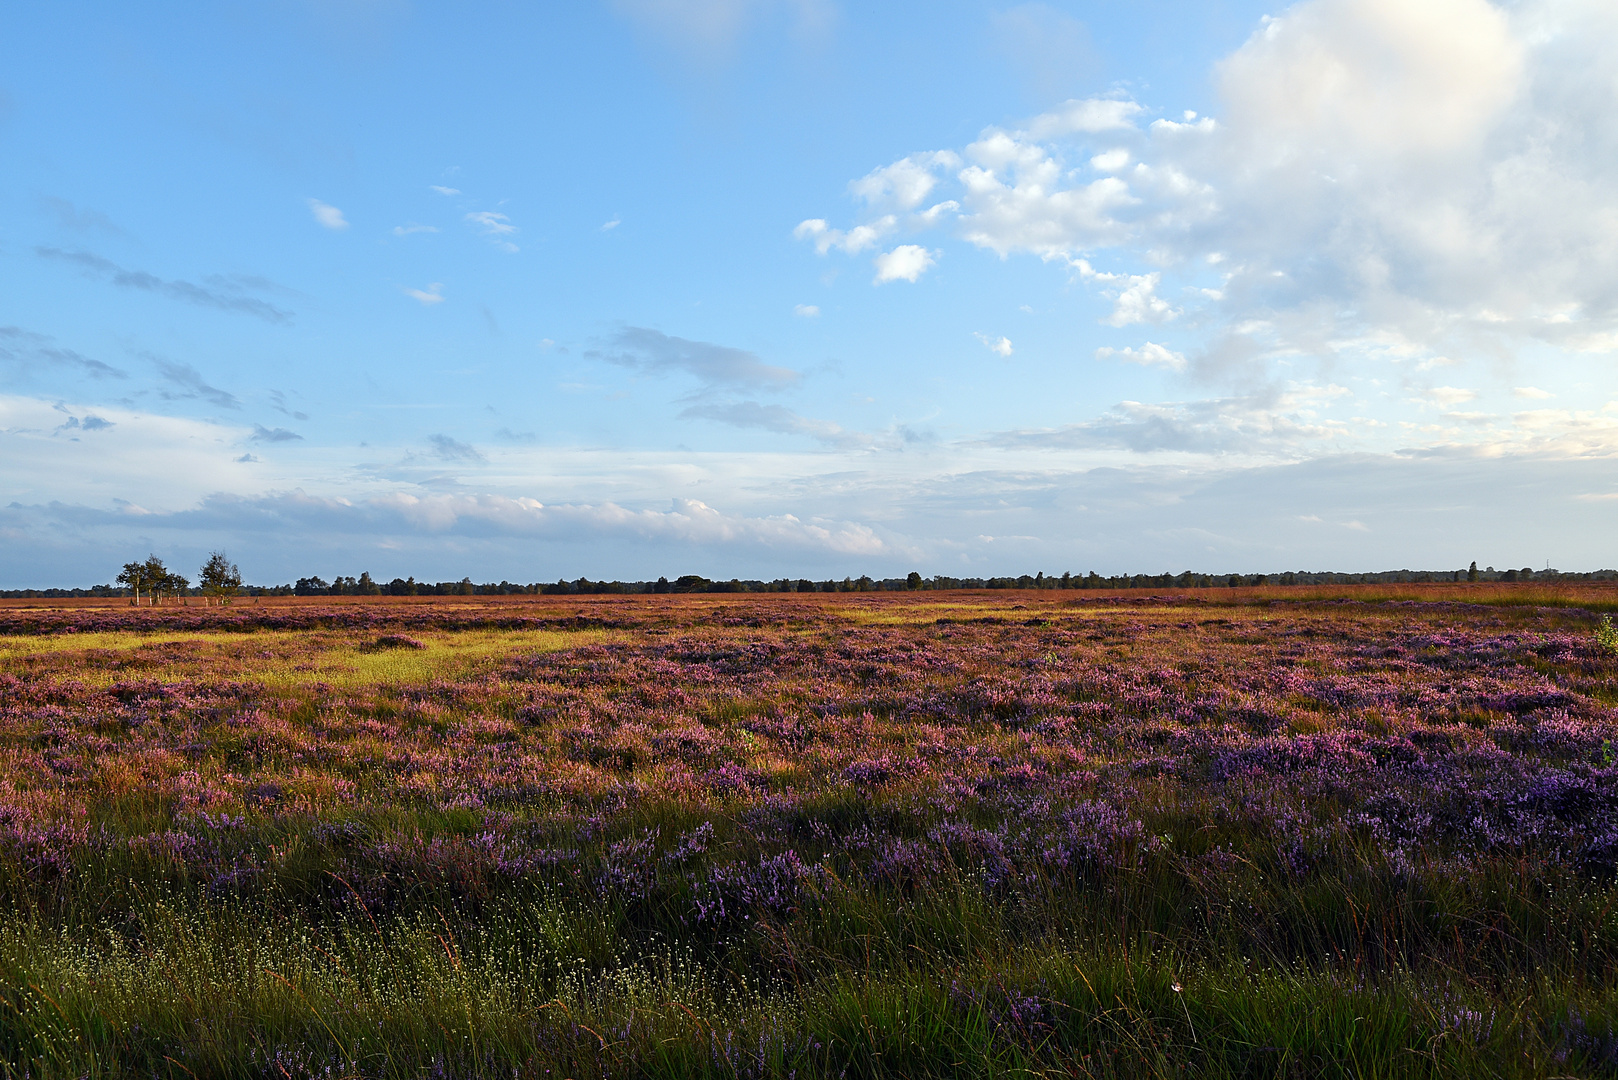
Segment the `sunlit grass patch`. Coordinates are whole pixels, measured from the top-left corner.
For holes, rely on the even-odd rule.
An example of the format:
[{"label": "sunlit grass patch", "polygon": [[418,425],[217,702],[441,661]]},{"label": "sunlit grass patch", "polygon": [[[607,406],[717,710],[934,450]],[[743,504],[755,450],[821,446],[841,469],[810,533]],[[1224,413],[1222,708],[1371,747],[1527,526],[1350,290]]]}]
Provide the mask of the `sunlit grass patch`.
[{"label": "sunlit grass patch", "polygon": [[459,631],[413,631],[409,636],[423,648],[377,646],[384,633],[357,634],[352,631],[262,631],[247,635],[227,633],[156,634],[113,632],[0,639],[0,671],[40,673],[44,669],[93,687],[105,687],[130,678],[172,680],[223,675],[230,680],[291,689],[321,684],[342,689],[381,685],[404,685],[461,677],[502,659],[548,653],[620,639],[624,633],[610,630],[516,630],[480,629]]}]

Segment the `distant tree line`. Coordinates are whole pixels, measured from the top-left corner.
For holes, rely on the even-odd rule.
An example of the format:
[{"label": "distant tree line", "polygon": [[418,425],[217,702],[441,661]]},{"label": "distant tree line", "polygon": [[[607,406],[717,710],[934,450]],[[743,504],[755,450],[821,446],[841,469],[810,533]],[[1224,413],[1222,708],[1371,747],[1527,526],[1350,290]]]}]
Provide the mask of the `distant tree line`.
[{"label": "distant tree line", "polygon": [[1367,573],[1293,571],[1265,574],[1212,574],[1196,572],[1104,576],[1096,572],[989,577],[923,577],[918,571],[901,578],[846,577],[842,579],[712,580],[695,574],[649,581],[593,581],[587,578],[523,584],[506,581],[474,583],[469,576],[453,582],[418,581],[412,576],[379,583],[366,571],[356,577],[339,575],[328,581],[318,576],[299,578],[295,583],[270,586],[244,585],[239,571],[222,552],[214,552],[201,569],[195,589],[187,578],[169,570],[155,555],[126,565],[114,583],[74,589],[0,590],[3,598],[129,597],[135,603],[159,604],[167,600],[199,596],[224,605],[238,596],[447,596],[735,593],[827,593],[993,589],[1103,590],[1457,582],[1568,582],[1618,580],[1618,570],[1569,573],[1553,570],[1478,568],[1474,561],[1466,570],[1436,571],[1395,570]]}]

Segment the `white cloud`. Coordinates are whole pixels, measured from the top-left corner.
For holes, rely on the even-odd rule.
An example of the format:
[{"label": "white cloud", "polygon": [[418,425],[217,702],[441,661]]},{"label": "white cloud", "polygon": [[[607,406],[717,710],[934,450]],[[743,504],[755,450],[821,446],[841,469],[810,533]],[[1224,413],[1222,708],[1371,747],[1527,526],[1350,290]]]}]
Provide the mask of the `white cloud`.
[{"label": "white cloud", "polygon": [[1513,395],[1518,398],[1535,399],[1548,399],[1554,397],[1555,395],[1547,391],[1531,386],[1517,387],[1513,389]]},{"label": "white cloud", "polygon": [[1132,130],[1135,126],[1134,119],[1144,111],[1144,107],[1128,99],[1092,99],[1072,99],[1053,110],[1034,119],[1028,126],[1028,135],[1036,139],[1049,139],[1076,134],[1091,134]]},{"label": "white cloud", "polygon": [[612,219],[604,223],[600,227],[600,231],[609,231],[618,227],[622,222],[620,217],[615,215]]},{"label": "white cloud", "polygon": [[1137,275],[1096,271],[1086,259],[1076,259],[1074,265],[1083,281],[1103,283],[1102,295],[1114,301],[1114,310],[1103,322],[1116,328],[1138,323],[1162,323],[1174,319],[1179,313],[1168,302],[1157,296],[1155,291],[1161,280],[1161,272]]},{"label": "white cloud", "polygon": [[1165,346],[1148,341],[1138,349],[1131,347],[1117,349],[1110,347],[1097,348],[1095,355],[1098,360],[1116,357],[1127,362],[1149,367],[1159,367],[1178,372],[1184,371],[1187,366],[1187,359],[1183,354],[1172,351]]},{"label": "white cloud", "polygon": [[812,239],[818,254],[824,255],[834,247],[851,256],[876,244],[897,226],[897,218],[888,215],[869,223],[846,230],[831,229],[825,219],[808,219],[796,226],[793,234],[796,239]]},{"label": "white cloud", "polygon": [[1009,339],[1003,336],[995,338],[979,333],[974,333],[974,337],[990,350],[1003,358],[1009,358],[1013,352],[1013,346]]},{"label": "white cloud", "polygon": [[395,226],[392,231],[394,235],[402,237],[417,233],[436,233],[441,231],[435,226],[410,223],[406,225]]},{"label": "white cloud", "polygon": [[878,284],[901,280],[913,283],[927,270],[936,264],[937,253],[917,245],[901,245],[888,252],[877,256],[873,263],[877,272],[873,283]]},{"label": "white cloud", "polygon": [[511,224],[508,216],[501,213],[489,211],[468,212],[465,216],[465,220],[480,227],[481,231],[488,235],[499,236],[514,234],[518,229]]},{"label": "white cloud", "polygon": [[794,314],[799,317],[804,318],[819,318],[821,311],[817,305],[805,304],[799,304],[794,306]]},{"label": "white cloud", "polygon": [[443,287],[442,283],[435,282],[428,285],[425,290],[409,288],[402,289],[409,296],[415,299],[425,306],[431,306],[442,302],[445,298],[442,294]]},{"label": "white cloud", "polygon": [[[1586,0],[1528,0],[1508,6],[1480,0],[1303,0],[1267,21],[1214,71],[1223,103],[1217,119],[1185,112],[1154,119],[1142,104],[1118,97],[1075,100],[1015,127],[987,129],[968,145],[910,154],[853,182],[857,201],[895,214],[929,200],[955,208],[928,219],[911,212],[896,225],[916,233],[935,228],[1005,257],[1024,253],[1069,264],[1112,248],[1124,277],[1092,279],[1115,303],[1110,325],[1158,322],[1191,312],[1209,344],[1195,363],[1204,374],[1249,377],[1287,356],[1375,359],[1389,339],[1403,342],[1418,369],[1457,356],[1506,355],[1540,341],[1572,354],[1618,348],[1618,125],[1618,97],[1605,44],[1618,39],[1618,6]],[[1219,346],[1233,335],[1248,339],[1244,352]],[[832,239],[846,235],[817,218]]]},{"label": "white cloud", "polygon": [[957,154],[947,150],[915,154],[873,171],[849,185],[851,192],[865,204],[909,212],[919,205],[938,183],[937,171],[958,169],[962,161]]},{"label": "white cloud", "polygon": [[465,214],[464,220],[477,227],[482,234],[503,250],[514,253],[520,249],[507,238],[519,231],[517,227],[511,223],[509,217],[502,213],[491,211],[476,211]]},{"label": "white cloud", "polygon": [[1115,148],[1091,157],[1090,164],[1099,171],[1115,173],[1121,170],[1130,163],[1131,155],[1127,149],[1121,148]]},{"label": "white cloud", "polygon": [[460,190],[450,187],[438,185],[429,185],[429,189],[444,196],[454,196],[462,194]]},{"label": "white cloud", "polygon": [[1480,394],[1474,389],[1440,386],[1420,392],[1418,401],[1443,407],[1449,407],[1475,400]]},{"label": "white cloud", "polygon": [[308,198],[307,203],[315,220],[323,227],[334,230],[343,230],[349,228],[349,223],[345,218],[341,210],[314,198]]}]

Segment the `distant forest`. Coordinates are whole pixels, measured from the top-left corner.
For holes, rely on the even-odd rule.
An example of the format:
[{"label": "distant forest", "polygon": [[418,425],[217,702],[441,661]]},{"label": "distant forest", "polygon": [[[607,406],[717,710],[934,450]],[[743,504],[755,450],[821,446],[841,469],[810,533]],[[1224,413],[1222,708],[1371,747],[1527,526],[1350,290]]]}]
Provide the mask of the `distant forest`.
[{"label": "distant forest", "polygon": [[[1266,574],[1214,574],[1194,572],[1105,576],[1096,572],[960,578],[939,575],[924,579],[918,571],[901,578],[846,577],[842,579],[711,580],[694,574],[648,581],[594,581],[587,578],[530,583],[474,583],[469,577],[453,582],[418,581],[413,577],[374,581],[368,572],[326,580],[318,576],[299,578],[295,583],[275,585],[240,585],[234,596],[354,596],[591,595],[614,594],[848,592],[986,589],[1094,589],[1101,590],[1450,582],[1573,582],[1618,580],[1618,569],[1571,573],[1553,570],[1477,568],[1475,563],[1467,569],[1438,571],[1393,570],[1368,573],[1294,571]],[[92,587],[0,590],[0,598],[130,597],[135,593],[121,585],[105,584]],[[180,586],[168,596],[202,595],[202,590]]]}]

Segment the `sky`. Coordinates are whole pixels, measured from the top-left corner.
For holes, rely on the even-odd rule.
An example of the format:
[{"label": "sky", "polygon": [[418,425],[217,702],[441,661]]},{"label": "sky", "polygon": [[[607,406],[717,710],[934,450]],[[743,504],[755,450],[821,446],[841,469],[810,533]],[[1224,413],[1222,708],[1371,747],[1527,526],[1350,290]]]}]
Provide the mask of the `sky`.
[{"label": "sky", "polygon": [[1205,572],[1618,566],[1618,66],[1618,7],[1605,0],[1405,0],[856,4],[833,0],[609,0],[537,5],[318,0],[133,5],[65,2],[0,7],[0,587],[89,586],[151,552],[185,573],[224,549],[253,583],[360,574],[428,580],[719,578]]}]

